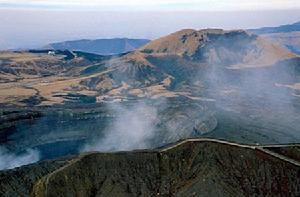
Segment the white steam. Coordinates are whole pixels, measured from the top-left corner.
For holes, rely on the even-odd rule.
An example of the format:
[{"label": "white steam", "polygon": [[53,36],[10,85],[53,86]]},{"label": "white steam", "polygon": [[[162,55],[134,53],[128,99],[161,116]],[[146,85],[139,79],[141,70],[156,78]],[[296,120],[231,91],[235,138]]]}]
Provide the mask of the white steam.
[{"label": "white steam", "polygon": [[93,142],[85,146],[83,151],[106,151],[125,150],[140,149],[147,148],[151,145],[150,140],[154,137],[155,133],[155,125],[158,120],[157,115],[157,109],[154,107],[141,102],[129,107],[125,107],[118,104],[111,105],[112,112],[118,116],[105,131],[104,136],[100,139]]},{"label": "white steam", "polygon": [[16,154],[8,151],[6,148],[0,147],[0,170],[9,169],[15,168],[20,166],[25,165],[36,162],[39,160],[40,156],[39,157],[39,152],[36,150],[31,149],[27,149],[24,153],[20,154]]}]

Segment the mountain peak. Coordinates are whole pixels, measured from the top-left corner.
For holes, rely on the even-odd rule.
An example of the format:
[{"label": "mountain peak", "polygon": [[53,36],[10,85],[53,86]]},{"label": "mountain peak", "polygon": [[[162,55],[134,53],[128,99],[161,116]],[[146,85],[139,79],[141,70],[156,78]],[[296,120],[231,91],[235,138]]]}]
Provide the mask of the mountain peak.
[{"label": "mountain peak", "polygon": [[173,54],[182,56],[183,55],[192,56],[196,51],[198,49],[206,43],[212,40],[216,39],[220,36],[229,37],[234,36],[241,37],[251,37],[250,34],[243,30],[238,30],[228,31],[220,29],[204,29],[200,30],[188,29],[183,29],[173,33],[166,36],[153,41],[147,44],[139,50],[145,53],[162,53]]}]

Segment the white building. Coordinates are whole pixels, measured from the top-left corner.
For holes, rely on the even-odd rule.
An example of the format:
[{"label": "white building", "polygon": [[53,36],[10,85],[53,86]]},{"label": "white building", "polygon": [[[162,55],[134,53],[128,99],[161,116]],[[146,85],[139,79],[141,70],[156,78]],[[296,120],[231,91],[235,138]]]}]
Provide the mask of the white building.
[{"label": "white building", "polygon": [[55,55],[55,51],[48,51],[48,55]]}]

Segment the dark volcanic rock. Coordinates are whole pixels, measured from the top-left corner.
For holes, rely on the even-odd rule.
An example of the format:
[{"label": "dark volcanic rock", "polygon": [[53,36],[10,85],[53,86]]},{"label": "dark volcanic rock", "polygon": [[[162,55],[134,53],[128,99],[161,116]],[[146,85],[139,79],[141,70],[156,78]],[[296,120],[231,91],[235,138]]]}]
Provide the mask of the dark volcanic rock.
[{"label": "dark volcanic rock", "polygon": [[28,196],[33,185],[37,180],[55,170],[67,164],[71,157],[68,158],[52,160],[52,161],[41,162],[37,163],[26,166],[24,166],[20,168],[16,168],[11,170],[1,171],[0,174],[0,196]]},{"label": "dark volcanic rock", "polygon": [[[61,167],[54,167],[50,168],[45,165],[37,164],[1,173],[0,177],[6,177],[0,181],[0,190],[4,196],[14,196],[10,194],[28,195],[30,189],[32,196],[154,196],[247,196],[251,195],[256,196],[300,196],[300,162],[259,146],[249,146],[211,139],[190,139],[152,151],[142,151],[107,153],[88,153],[75,158]],[[19,176],[24,170],[29,168],[29,172],[36,172],[29,180],[27,176]],[[18,185],[25,180],[26,184]]]}]

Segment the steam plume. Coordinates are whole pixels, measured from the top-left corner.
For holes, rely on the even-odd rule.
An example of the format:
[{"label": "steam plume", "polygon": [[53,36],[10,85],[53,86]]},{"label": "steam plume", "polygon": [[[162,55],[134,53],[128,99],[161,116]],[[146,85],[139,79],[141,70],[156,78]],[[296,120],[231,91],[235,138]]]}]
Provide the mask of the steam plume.
[{"label": "steam plume", "polygon": [[155,124],[158,119],[157,116],[157,109],[154,107],[146,104],[142,102],[140,102],[130,107],[125,107],[118,104],[111,105],[112,112],[117,115],[116,119],[111,123],[105,131],[104,137],[89,144],[84,147],[84,151],[96,150],[99,151],[129,150],[136,149],[146,148],[151,145],[149,141],[154,137],[155,133]]},{"label": "steam plume", "polygon": [[24,153],[20,154],[19,155],[8,151],[6,148],[0,147],[0,170],[9,169],[10,169],[24,165],[25,165],[36,162],[39,160],[39,152],[36,150],[31,149],[27,149]]}]

